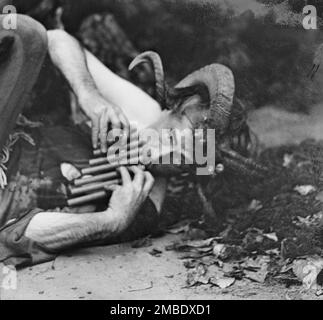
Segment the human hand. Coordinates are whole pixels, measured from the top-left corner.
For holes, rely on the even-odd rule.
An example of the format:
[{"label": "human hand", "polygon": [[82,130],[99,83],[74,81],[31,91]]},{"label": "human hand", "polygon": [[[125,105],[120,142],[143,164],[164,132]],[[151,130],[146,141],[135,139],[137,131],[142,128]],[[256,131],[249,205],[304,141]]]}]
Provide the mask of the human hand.
[{"label": "human hand", "polygon": [[109,205],[108,212],[114,215],[114,221],[117,221],[117,231],[120,232],[124,231],[133,221],[138,211],[147,198],[154,184],[154,179],[150,172],[144,171],[138,166],[133,166],[128,169],[135,174],[132,180],[128,170],[124,167],[120,167],[119,171],[120,171],[122,182],[122,186],[118,186],[116,185],[107,187],[106,189],[113,192]]},{"label": "human hand", "polygon": [[80,103],[81,107],[90,119],[92,123],[92,143],[94,148],[97,149],[100,141],[100,147],[102,152],[105,153],[107,152],[107,142],[108,131],[111,129],[123,129],[126,135],[130,134],[129,133],[129,123],[127,118],[124,114],[122,110],[117,106],[113,105],[104,99],[100,94],[96,92],[92,92],[81,99]]}]

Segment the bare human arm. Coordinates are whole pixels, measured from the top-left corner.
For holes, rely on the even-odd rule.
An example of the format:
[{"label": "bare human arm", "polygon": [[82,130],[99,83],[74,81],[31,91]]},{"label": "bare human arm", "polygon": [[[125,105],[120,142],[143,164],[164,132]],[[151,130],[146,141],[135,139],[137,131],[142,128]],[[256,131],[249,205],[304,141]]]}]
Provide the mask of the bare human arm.
[{"label": "bare human arm", "polygon": [[121,167],[120,171],[122,179],[122,186],[111,186],[110,189],[113,193],[107,211],[93,213],[75,214],[47,212],[37,214],[31,221],[26,230],[25,235],[32,240],[53,251],[60,251],[78,245],[87,244],[95,241],[106,240],[119,234],[125,230],[132,222],[135,218],[136,214],[148,196],[154,184],[154,179],[149,172],[144,172],[140,167],[131,167],[131,171],[135,174],[132,180],[127,168]]},{"label": "bare human arm", "polygon": [[94,149],[98,147],[98,142],[100,142],[102,151],[106,153],[107,147],[107,134],[110,123],[112,128],[122,128],[128,133],[129,125],[128,120],[121,109],[117,106],[103,98],[98,89],[88,69],[86,59],[85,53],[78,41],[63,30],[52,30],[48,32],[48,40],[49,54],[53,63],[62,73],[67,80],[76,96],[82,109],[91,120],[92,124],[92,140]]}]

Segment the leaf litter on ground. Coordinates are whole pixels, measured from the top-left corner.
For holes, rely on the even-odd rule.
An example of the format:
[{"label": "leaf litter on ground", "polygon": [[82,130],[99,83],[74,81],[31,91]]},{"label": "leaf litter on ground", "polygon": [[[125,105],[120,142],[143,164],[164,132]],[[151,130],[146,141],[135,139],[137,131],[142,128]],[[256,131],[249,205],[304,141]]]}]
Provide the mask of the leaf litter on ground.
[{"label": "leaf litter on ground", "polygon": [[[189,285],[217,285],[221,287],[242,279],[263,283],[269,281],[277,281],[284,284],[288,287],[303,283],[303,288],[315,287],[322,278],[322,270],[319,262],[313,262],[312,256],[323,257],[323,142],[315,142],[308,140],[298,145],[267,149],[259,157],[260,162],[272,169],[269,178],[248,185],[248,181],[228,178],[222,187],[223,191],[214,193],[214,187],[209,186],[209,197],[214,197],[213,202],[218,211],[223,211],[222,219],[216,219],[214,224],[205,221],[200,217],[194,216],[195,221],[185,225],[185,229],[180,229],[182,239],[165,249],[177,251],[190,275],[188,281]],[[189,208],[198,208],[198,199],[192,196],[183,207],[186,212],[190,212]],[[217,279],[223,278],[224,282],[217,283]],[[217,272],[210,272],[211,268],[216,268]],[[201,233],[197,231],[200,227]],[[235,281],[229,279],[234,277]]]}]

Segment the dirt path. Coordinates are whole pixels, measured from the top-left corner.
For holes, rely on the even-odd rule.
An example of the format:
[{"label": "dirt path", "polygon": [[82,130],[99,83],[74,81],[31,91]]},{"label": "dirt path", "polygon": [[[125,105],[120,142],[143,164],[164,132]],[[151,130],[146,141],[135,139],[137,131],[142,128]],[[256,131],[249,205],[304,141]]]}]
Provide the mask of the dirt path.
[{"label": "dirt path", "polygon": [[[262,285],[246,280],[237,282],[233,287],[223,290],[216,287],[204,286],[185,288],[187,270],[183,265],[183,261],[179,259],[176,253],[172,251],[165,251],[165,247],[176,240],[176,236],[168,236],[154,240],[152,247],[134,249],[129,245],[119,245],[101,248],[84,249],[69,255],[58,257],[54,263],[48,263],[23,270],[18,273],[18,290],[1,291],[1,299],[131,299],[271,299],[299,299],[299,287],[287,289],[282,286],[274,286]],[[159,258],[148,253],[154,248],[163,251]]]}]

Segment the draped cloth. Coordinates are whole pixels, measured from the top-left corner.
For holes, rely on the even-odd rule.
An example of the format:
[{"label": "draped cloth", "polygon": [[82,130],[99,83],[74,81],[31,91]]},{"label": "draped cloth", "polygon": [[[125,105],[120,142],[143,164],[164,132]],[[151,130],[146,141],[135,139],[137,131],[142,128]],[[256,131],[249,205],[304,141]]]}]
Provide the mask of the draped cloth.
[{"label": "draped cloth", "polygon": [[[29,240],[24,238],[23,233],[30,220],[37,210],[29,210],[19,216],[11,208],[17,194],[14,187],[17,181],[13,181],[8,184],[8,176],[15,176],[18,167],[19,151],[14,146],[18,139],[17,135],[13,135],[13,131],[18,117],[22,110],[37,79],[47,52],[47,36],[45,28],[40,24],[31,18],[23,15],[16,15],[12,18],[17,20],[16,29],[6,29],[6,21],[9,15],[0,15],[0,188],[0,262],[11,258],[16,261],[9,262],[15,265],[19,265],[19,261],[15,258],[21,254],[26,256],[24,252],[32,251],[33,244]],[[18,228],[12,226],[18,221],[26,223],[20,223]],[[15,246],[15,251],[9,248]]]}]

